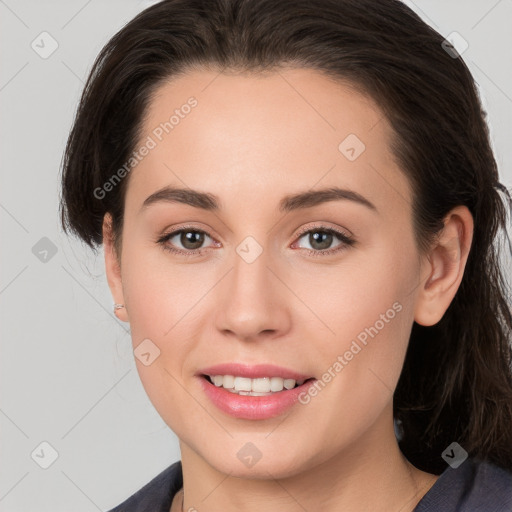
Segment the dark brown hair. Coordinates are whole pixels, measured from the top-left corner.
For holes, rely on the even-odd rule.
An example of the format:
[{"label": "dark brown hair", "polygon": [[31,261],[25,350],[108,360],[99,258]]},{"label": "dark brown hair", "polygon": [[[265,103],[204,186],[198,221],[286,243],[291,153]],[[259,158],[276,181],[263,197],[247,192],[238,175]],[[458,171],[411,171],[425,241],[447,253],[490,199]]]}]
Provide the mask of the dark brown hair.
[{"label": "dark brown hair", "polygon": [[104,185],[126,161],[137,143],[141,124],[154,90],[166,80],[195,66],[247,72],[270,71],[286,66],[311,68],[335,79],[355,85],[378,103],[394,132],[391,150],[413,187],[413,221],[418,250],[426,251],[442,227],[445,214],[458,205],[466,205],[474,217],[474,238],[460,288],[441,321],[430,328],[414,323],[404,365],[394,396],[394,414],[404,433],[399,445],[405,456],[419,469],[438,474],[446,467],[440,453],[455,440],[471,455],[512,470],[512,388],[511,351],[512,313],[507,300],[507,283],[500,262],[498,235],[502,231],[512,252],[507,231],[507,206],[512,209],[511,195],[499,181],[497,166],[490,146],[488,129],[473,78],[461,57],[455,58],[441,46],[445,39],[399,0],[165,0],[141,12],[109,41],[97,58],[84,89],[65,152],[63,164],[61,215],[64,229],[76,234],[94,249],[102,243],[102,223],[105,212],[112,213],[116,246],[120,250],[125,192],[129,176],[102,198],[93,192]]}]

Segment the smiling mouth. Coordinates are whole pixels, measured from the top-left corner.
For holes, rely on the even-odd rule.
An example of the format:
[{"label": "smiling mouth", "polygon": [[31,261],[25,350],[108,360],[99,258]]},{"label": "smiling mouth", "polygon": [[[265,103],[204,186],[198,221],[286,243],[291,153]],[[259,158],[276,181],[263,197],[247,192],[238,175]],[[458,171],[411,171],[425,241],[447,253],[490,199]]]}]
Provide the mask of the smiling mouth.
[{"label": "smiling mouth", "polygon": [[297,381],[294,379],[284,379],[280,377],[268,377],[252,378],[230,375],[203,375],[201,376],[211,384],[217,387],[222,388],[234,394],[245,396],[267,396],[290,390],[298,387],[309,381],[314,380],[313,377],[306,379]]}]

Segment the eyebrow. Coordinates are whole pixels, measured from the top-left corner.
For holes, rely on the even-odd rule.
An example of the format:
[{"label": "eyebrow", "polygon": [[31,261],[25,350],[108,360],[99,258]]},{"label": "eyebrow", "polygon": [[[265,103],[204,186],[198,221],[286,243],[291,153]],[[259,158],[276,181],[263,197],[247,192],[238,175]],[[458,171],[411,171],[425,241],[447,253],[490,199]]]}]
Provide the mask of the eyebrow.
[{"label": "eyebrow", "polygon": [[[348,200],[362,205],[373,211],[378,213],[376,206],[363,196],[356,192],[351,190],[334,187],[324,189],[311,191],[307,191],[286,196],[279,202],[279,211],[284,213],[316,206],[326,202],[341,200]],[[169,203],[180,203],[204,210],[218,212],[221,208],[221,200],[214,194],[197,191],[189,188],[178,188],[167,186],[146,197],[141,209],[142,210],[153,204],[162,202]]]}]

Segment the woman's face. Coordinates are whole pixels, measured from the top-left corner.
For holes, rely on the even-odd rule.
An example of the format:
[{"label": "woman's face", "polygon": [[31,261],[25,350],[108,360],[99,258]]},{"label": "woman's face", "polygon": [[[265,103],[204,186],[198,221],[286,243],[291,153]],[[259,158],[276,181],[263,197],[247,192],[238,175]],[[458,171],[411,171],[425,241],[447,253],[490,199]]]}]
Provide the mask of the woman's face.
[{"label": "woman's face", "polygon": [[[412,231],[411,188],[389,152],[390,128],[377,106],[370,99],[309,69],[285,69],[267,74],[228,75],[206,70],[194,70],[160,87],[149,108],[137,148],[140,161],[131,172],[126,197],[121,260],[122,301],[130,324],[139,375],[151,402],[182,443],[217,470],[237,476],[290,476],[341,454],[392,439],[392,398],[402,367],[412,325],[421,269]],[[300,388],[259,396],[243,396],[223,388],[234,385],[267,391],[294,384],[289,378],[308,380]],[[207,381],[203,374],[230,375],[239,379],[216,377],[220,387]],[[211,366],[240,365],[215,369]]]}]

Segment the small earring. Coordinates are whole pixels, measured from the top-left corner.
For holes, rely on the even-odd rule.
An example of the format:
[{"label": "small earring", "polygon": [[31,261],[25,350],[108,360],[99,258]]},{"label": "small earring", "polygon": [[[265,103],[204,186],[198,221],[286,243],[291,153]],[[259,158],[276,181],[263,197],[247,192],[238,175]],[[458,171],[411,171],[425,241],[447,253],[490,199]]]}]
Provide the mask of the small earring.
[{"label": "small earring", "polygon": [[124,308],[124,304],[115,304],[114,302],[113,306],[114,312],[119,309],[120,309]]}]

